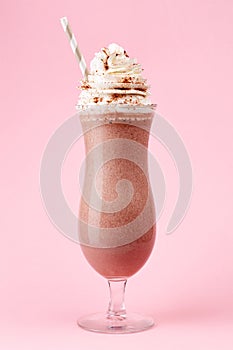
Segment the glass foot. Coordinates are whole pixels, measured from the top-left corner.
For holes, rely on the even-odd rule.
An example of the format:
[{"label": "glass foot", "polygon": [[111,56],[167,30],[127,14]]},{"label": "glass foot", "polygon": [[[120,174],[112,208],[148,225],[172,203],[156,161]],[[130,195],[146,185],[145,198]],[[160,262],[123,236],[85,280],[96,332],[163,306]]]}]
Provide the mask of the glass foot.
[{"label": "glass foot", "polygon": [[140,314],[129,314],[125,317],[112,318],[103,313],[97,313],[82,317],[78,321],[78,325],[86,330],[90,331],[103,333],[116,334],[133,333],[143,331],[153,326],[154,325],[154,321],[152,318],[139,315]]}]

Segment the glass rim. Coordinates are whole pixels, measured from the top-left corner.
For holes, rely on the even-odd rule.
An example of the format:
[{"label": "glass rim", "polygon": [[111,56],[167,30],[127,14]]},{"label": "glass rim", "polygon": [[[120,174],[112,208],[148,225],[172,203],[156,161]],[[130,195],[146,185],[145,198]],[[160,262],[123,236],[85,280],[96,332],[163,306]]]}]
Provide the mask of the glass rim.
[{"label": "glass rim", "polygon": [[154,111],[156,109],[157,105],[158,104],[137,104],[133,105],[116,103],[117,104],[88,104],[86,105],[78,104],[77,103],[75,107],[78,112],[86,112],[94,110],[95,112],[97,111],[101,113],[102,112],[126,112],[124,111],[134,112],[145,111],[145,113]]}]

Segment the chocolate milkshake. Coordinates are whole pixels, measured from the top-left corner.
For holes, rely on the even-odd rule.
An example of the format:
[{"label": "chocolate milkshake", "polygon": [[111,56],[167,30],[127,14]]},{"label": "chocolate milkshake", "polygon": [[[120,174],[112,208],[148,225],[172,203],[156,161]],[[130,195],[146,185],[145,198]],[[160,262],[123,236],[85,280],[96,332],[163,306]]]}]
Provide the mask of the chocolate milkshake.
[{"label": "chocolate milkshake", "polygon": [[77,107],[83,129],[86,153],[85,166],[85,178],[79,210],[79,238],[82,250],[87,260],[95,270],[108,279],[121,278],[126,278],[137,272],[147,260],[153,248],[155,237],[155,214],[154,203],[149,180],[147,158],[149,134],[155,106],[150,103],[148,96],[148,86],[145,79],[143,79],[141,66],[134,59],[130,59],[125,50],[116,44],[112,44],[97,53],[91,63],[90,75],[82,81],[80,98]]}]

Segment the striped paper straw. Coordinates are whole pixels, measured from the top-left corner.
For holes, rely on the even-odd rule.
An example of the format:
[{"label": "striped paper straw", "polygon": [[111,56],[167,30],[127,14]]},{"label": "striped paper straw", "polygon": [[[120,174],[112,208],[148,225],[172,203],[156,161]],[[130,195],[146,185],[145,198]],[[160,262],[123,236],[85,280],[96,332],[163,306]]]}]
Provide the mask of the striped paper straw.
[{"label": "striped paper straw", "polygon": [[85,60],[78,47],[77,42],[66,17],[64,17],[60,19],[62,26],[69,40],[71,48],[79,64],[79,66],[84,77],[87,77],[88,73],[89,74]]}]

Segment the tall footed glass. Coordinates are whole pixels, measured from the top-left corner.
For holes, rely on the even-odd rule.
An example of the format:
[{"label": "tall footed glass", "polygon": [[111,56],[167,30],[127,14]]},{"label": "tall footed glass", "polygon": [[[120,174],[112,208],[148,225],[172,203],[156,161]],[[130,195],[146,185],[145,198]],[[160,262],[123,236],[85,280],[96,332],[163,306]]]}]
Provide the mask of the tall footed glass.
[{"label": "tall footed glass", "polygon": [[94,269],[108,280],[110,291],[110,299],[109,306],[106,312],[86,316],[78,320],[79,325],[88,330],[106,333],[126,333],[142,331],[154,325],[153,319],[136,314],[127,314],[124,302],[125,287],[127,279],[138,271],[145,263],[150,255],[154,245],[156,232],[154,203],[148,173],[148,143],[150,130],[155,108],[151,105],[147,106],[111,105],[97,105],[87,107],[78,111],[83,130],[86,154],[85,163],[85,176],[79,210],[79,239],[84,256]]}]

